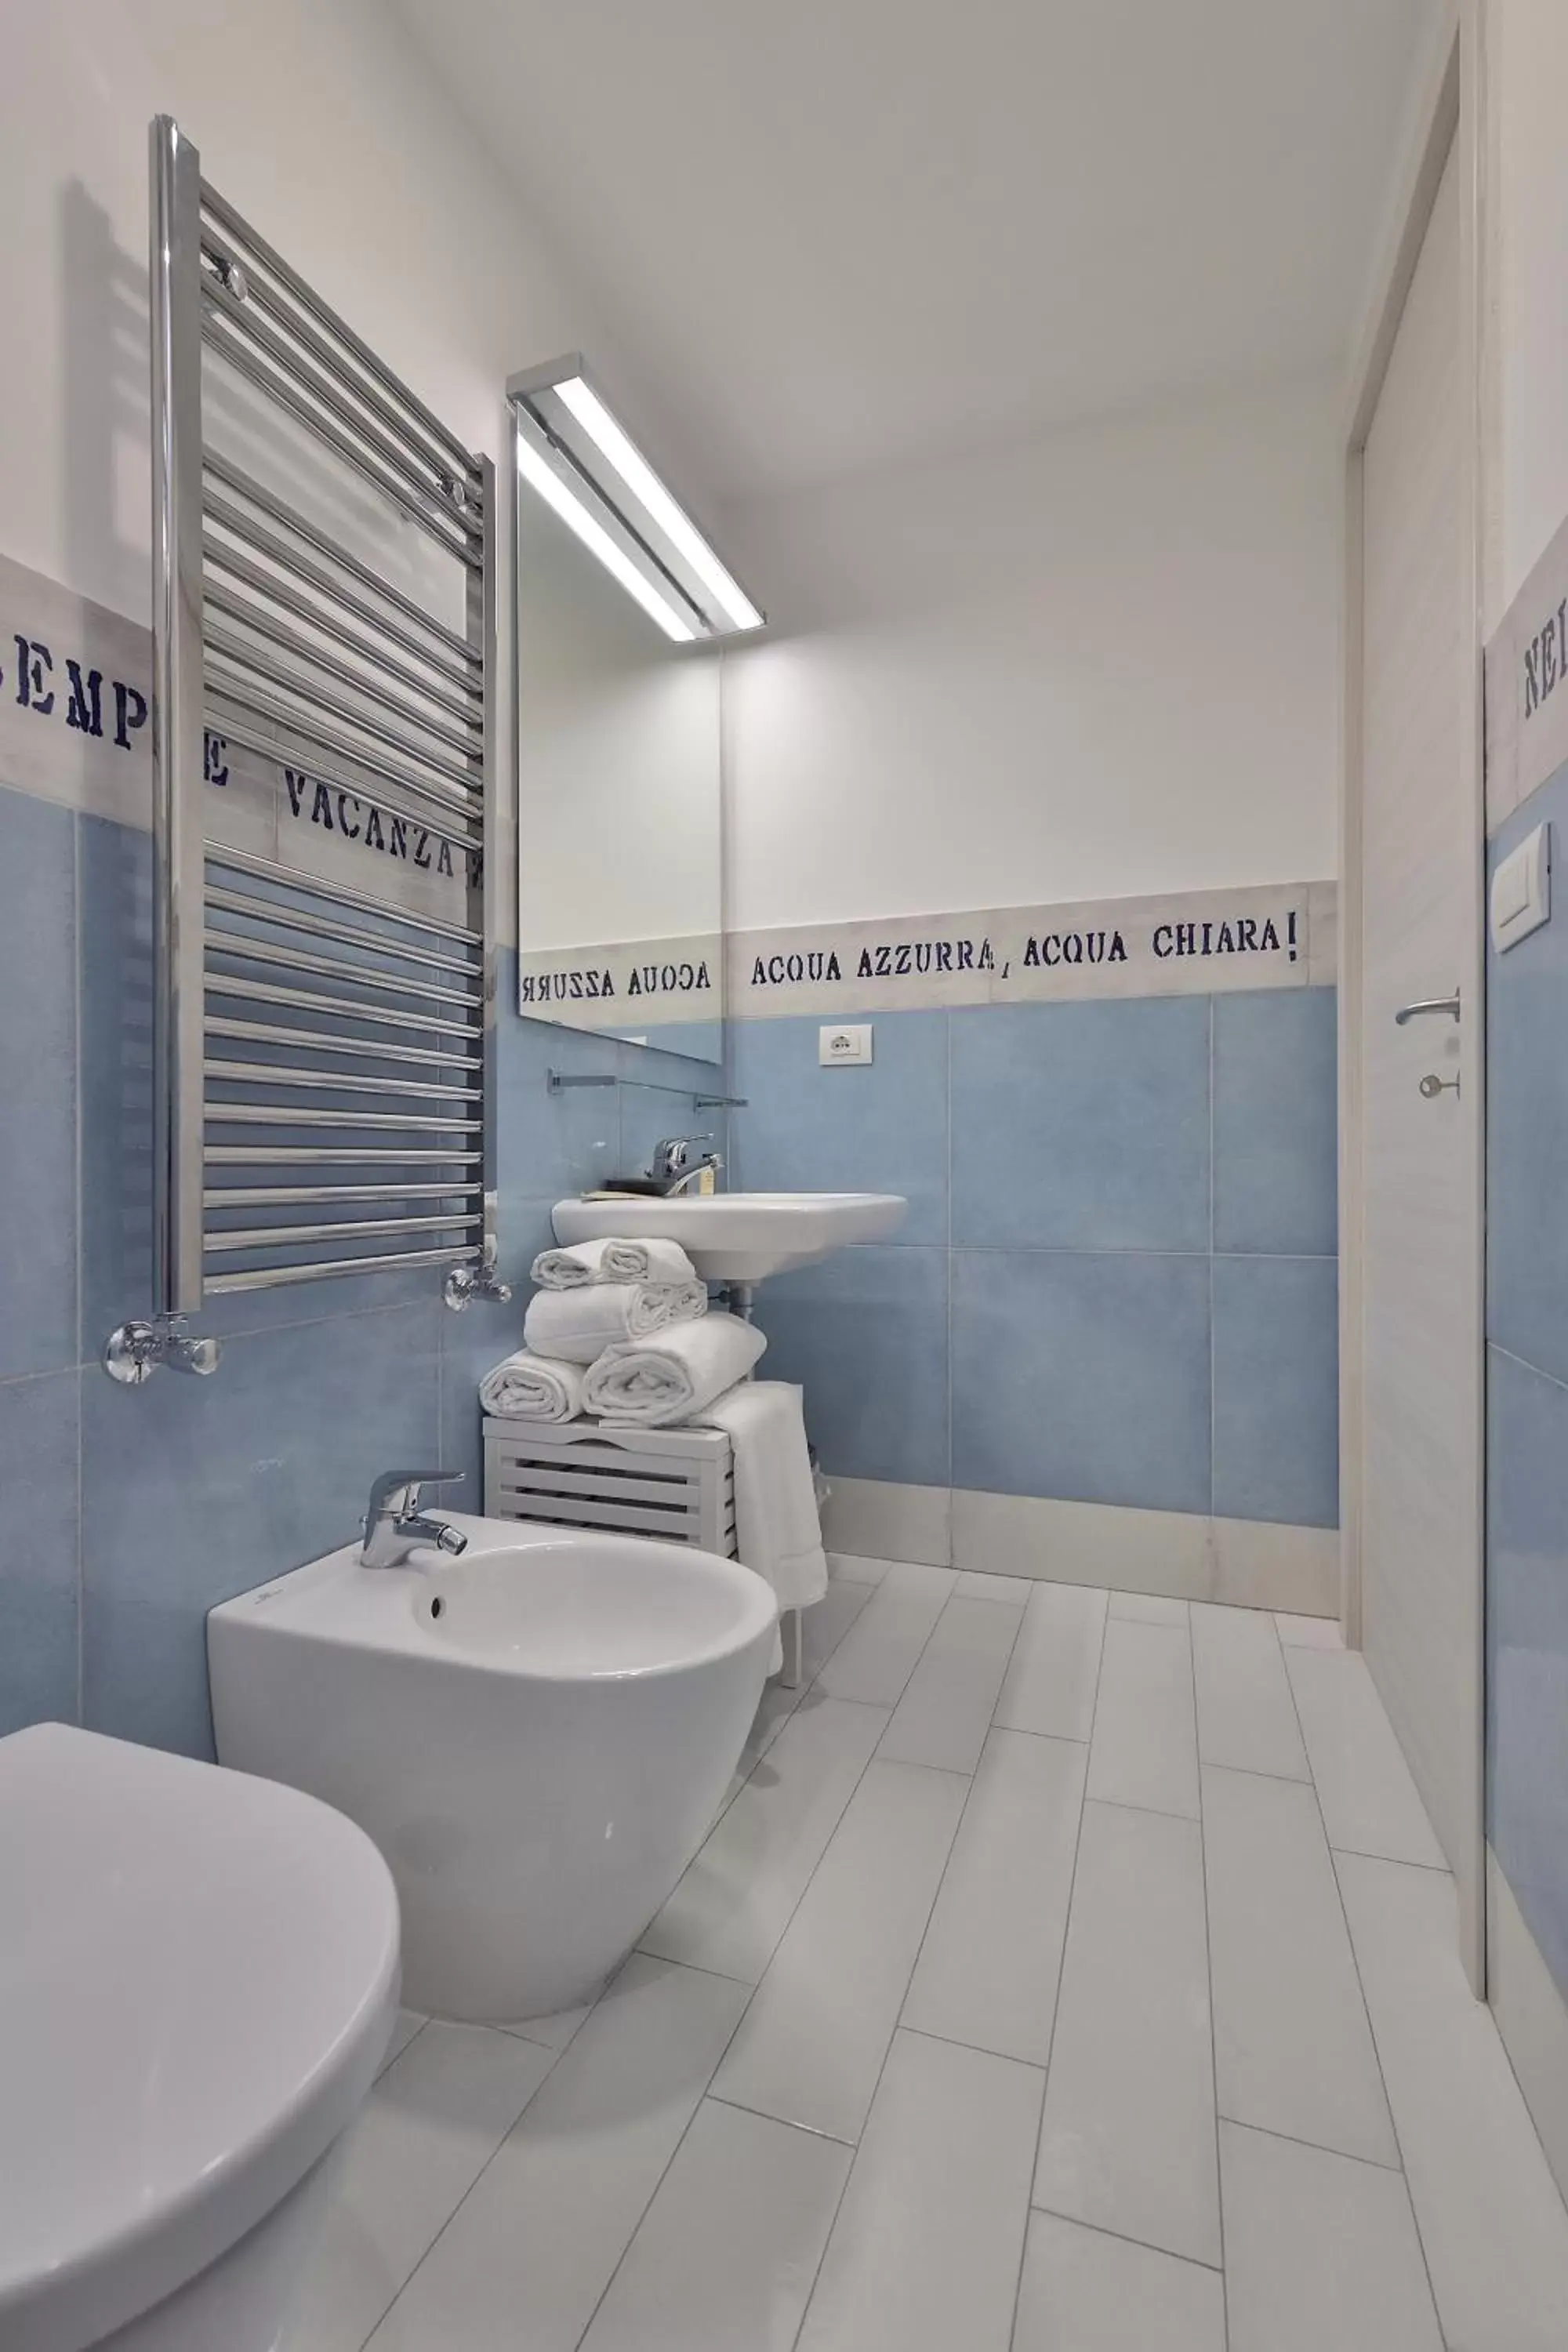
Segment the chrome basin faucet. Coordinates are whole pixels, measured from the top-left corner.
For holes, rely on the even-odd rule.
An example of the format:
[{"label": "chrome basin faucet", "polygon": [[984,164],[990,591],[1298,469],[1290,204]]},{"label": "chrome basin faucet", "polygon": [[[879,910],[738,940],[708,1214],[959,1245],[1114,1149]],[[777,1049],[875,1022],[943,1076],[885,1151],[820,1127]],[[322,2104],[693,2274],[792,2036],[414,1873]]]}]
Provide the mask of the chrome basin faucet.
[{"label": "chrome basin faucet", "polygon": [[702,1152],[700,1147],[714,1140],[710,1134],[695,1137],[663,1138],[656,1144],[648,1173],[650,1178],[663,1186],[665,1197],[676,1197],[689,1190],[709,1168],[717,1175],[724,1166],[722,1157],[715,1150]]},{"label": "chrome basin faucet", "polygon": [[371,1569],[405,1565],[412,1552],[420,1546],[433,1547],[453,1557],[467,1549],[468,1538],[449,1523],[418,1516],[422,1487],[461,1481],[464,1473],[393,1471],[380,1475],[374,1482],[364,1519],[361,1564]]}]

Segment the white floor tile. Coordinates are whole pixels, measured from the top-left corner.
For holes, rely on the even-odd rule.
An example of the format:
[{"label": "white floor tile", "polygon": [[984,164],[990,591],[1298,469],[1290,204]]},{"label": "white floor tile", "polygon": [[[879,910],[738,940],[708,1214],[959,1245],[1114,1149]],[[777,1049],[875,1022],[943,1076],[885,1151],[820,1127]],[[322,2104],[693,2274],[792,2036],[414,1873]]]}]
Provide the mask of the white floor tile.
[{"label": "white floor tile", "polygon": [[760,1979],[888,1722],[885,1709],[818,1697],[815,1692],[790,1717],[758,1771],[736,1797],[642,1938],[642,1949],[754,1983]]},{"label": "white floor tile", "polygon": [[1186,1627],[1112,1618],[1107,1623],[1090,1750],[1088,1792],[1092,1799],[1197,1818],[1200,1811],[1191,1642]]},{"label": "white floor tile", "polygon": [[611,1986],[376,2332],[373,2352],[574,2352],[694,2113],[747,1998],[743,1988],[721,1978],[634,1955]]},{"label": "white floor tile", "polygon": [[700,2108],[584,2340],[584,2352],[791,2352],[851,2162],[851,2151],[833,2141],[709,2100]]},{"label": "white floor tile", "polygon": [[[1211,2265],[1220,2261],[1213,2072],[1201,1834],[1196,1822],[1120,1806],[1085,1804],[1035,2188],[1036,2204]],[[1131,1627],[1121,1630],[1173,1638],[1165,1629]]]},{"label": "white floor tile", "polygon": [[420,2031],[426,2021],[424,2014],[401,2007],[397,2012],[391,2034],[377,2074],[384,2074]]},{"label": "white floor tile", "polygon": [[1282,1643],[1288,1646],[1342,1651],[1345,1646],[1342,1627],[1338,1618],[1309,1617],[1277,1612],[1274,1620]]},{"label": "white floor tile", "polygon": [[1331,1845],[1337,1851],[1357,1852],[1441,1868],[1447,1864],[1363,1655],[1292,1647],[1286,1651],[1287,1664]]},{"label": "white floor tile", "polygon": [[1308,1781],[1310,1773],[1279,1641],[1272,1617],[1268,1613],[1197,1603],[1193,1606],[1191,1616],[1200,1759],[1205,1763]]},{"label": "white floor tile", "polygon": [[1334,1874],[1313,1791],[1307,1784],[1205,1766],[1203,1795],[1218,2106],[1223,2116],[1384,2165],[1397,2166],[1399,2158]]},{"label": "white floor tile", "polygon": [[500,2029],[530,2040],[558,2053],[565,2049],[593,2010],[595,1998],[567,2010],[529,2020],[503,2024]]},{"label": "white floor tile", "polygon": [[1446,1874],[1347,1853],[1338,1858],[1340,1877],[1444,2333],[1451,2352],[1559,2352],[1568,2336],[1568,2220],[1489,2010],[1473,1999],[1460,1968],[1454,1891]]},{"label": "white floor tile", "polygon": [[818,1685],[828,1696],[889,1706],[897,1703],[953,1589],[955,1571],[943,1568],[894,1563],[823,1671]]},{"label": "white floor tile", "polygon": [[1224,2286],[1218,2272],[1037,2210],[1030,2220],[1013,2352],[1226,2352]]},{"label": "white floor tile", "polygon": [[1230,2352],[1444,2352],[1404,2177],[1395,2172],[1225,2122],[1221,2135]]},{"label": "white floor tile", "polygon": [[1110,1618],[1127,1621],[1187,1626],[1189,1604],[1184,1598],[1117,1591],[1110,1593],[1109,1606]]},{"label": "white floor tile", "polygon": [[772,1677],[764,1685],[758,1710],[720,1810],[725,1810],[773,1743],[870,1598],[872,1587],[860,1581],[831,1582],[824,1598],[803,1612],[801,1680],[797,1686],[787,1686],[781,1676]]},{"label": "white floor tile", "polygon": [[878,1750],[882,1758],[969,1774],[974,1770],[989,1727],[1021,1622],[1022,1607],[1004,1608],[994,1601],[955,1596],[946,1606],[893,1714]]},{"label": "white floor tile", "polygon": [[892,1563],[886,1559],[871,1559],[830,1551],[826,1556],[830,1580],[845,1580],[874,1586],[881,1582]]},{"label": "white floor tile", "polygon": [[716,1818],[726,1810],[804,1698],[808,1684],[804,1675],[801,1685],[791,1689],[777,1676],[765,1682],[758,1708]]},{"label": "white floor tile", "polygon": [[1024,1607],[1034,1587],[1032,1580],[976,1570],[959,1571],[955,1591],[957,1596],[990,1600],[1018,1608]]},{"label": "white floor tile", "polygon": [[899,2015],[969,1787],[960,1775],[876,1760],[862,1780],[763,1978],[712,2085],[716,2096],[850,2143],[858,2138]]},{"label": "white floor tile", "polygon": [[1042,2079],[1037,2070],[901,2031],[894,2041],[798,2342],[803,2352],[1008,2352]]},{"label": "white floor tile", "polygon": [[901,2021],[913,2028],[1042,2066],[1047,2060],[1076,1853],[1087,1761],[1083,1744],[994,1728],[987,1739],[907,1999]]},{"label": "white floor tile", "polygon": [[995,1713],[994,1722],[1005,1727],[1088,1742],[1091,1733],[1107,1612],[1107,1593],[1093,1588],[1040,1582],[1032,1588]]},{"label": "white floor tile", "polygon": [[802,1666],[803,1686],[814,1680],[835,1653],[868,1602],[875,1587],[868,1583],[847,1580],[831,1581],[823,1598],[802,1612]]},{"label": "white floor tile", "polygon": [[357,2352],[548,2074],[552,2057],[541,2046],[481,2027],[434,2021],[425,2026],[379,2083],[352,2133],[344,2177],[327,2219],[297,2321],[286,2339],[287,2352]]}]

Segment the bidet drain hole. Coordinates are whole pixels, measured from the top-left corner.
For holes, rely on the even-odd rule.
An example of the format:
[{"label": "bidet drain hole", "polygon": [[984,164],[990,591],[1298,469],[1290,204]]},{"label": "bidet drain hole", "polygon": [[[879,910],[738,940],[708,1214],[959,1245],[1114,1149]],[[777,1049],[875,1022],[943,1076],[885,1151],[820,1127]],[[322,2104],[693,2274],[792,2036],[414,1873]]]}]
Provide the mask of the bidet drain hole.
[{"label": "bidet drain hole", "polygon": [[430,1612],[433,1620],[437,1619],[443,1614],[446,1605],[444,1600],[440,1598],[434,1598],[430,1605]]}]

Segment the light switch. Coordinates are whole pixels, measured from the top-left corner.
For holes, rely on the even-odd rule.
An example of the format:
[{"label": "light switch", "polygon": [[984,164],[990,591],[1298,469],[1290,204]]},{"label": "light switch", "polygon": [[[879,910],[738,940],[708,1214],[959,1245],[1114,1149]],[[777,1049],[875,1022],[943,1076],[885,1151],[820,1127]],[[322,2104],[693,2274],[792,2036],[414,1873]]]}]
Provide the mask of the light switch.
[{"label": "light switch", "polygon": [[870,1065],[873,1060],[873,1027],[871,1024],[826,1025],[819,1030],[819,1062],[821,1066],[850,1065]]},{"label": "light switch", "polygon": [[1490,920],[1493,946],[1500,953],[1515,945],[1550,919],[1550,825],[1543,823],[1498,865],[1493,873],[1490,898]]}]

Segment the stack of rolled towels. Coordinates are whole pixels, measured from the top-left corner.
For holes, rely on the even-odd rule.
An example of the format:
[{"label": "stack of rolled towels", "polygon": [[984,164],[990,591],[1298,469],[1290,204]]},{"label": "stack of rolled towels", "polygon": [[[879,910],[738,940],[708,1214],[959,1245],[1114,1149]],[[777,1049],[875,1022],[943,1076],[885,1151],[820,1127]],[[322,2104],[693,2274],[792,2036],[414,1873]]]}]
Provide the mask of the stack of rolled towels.
[{"label": "stack of rolled towels", "polygon": [[822,1597],[826,1573],[798,1387],[749,1378],[767,1342],[756,1326],[709,1307],[707,1291],[683,1249],[672,1241],[607,1239],[543,1251],[531,1266],[537,1290],[526,1311],[523,1349],[498,1364],[480,1382],[480,1401],[489,1415],[558,1424],[587,1414],[608,1425],[651,1428],[694,1422],[728,1430],[733,1444],[738,1554],[773,1585],[781,1609],[803,1607]]},{"label": "stack of rolled towels", "polygon": [[524,1319],[524,1349],[494,1368],[480,1384],[481,1402],[489,1413],[559,1423],[586,1414],[622,1423],[655,1428],[693,1419],[748,1375],[766,1347],[762,1331],[729,1314],[710,1311],[707,1292],[682,1247],[671,1241],[606,1239],[543,1252],[533,1263],[536,1290]]}]

